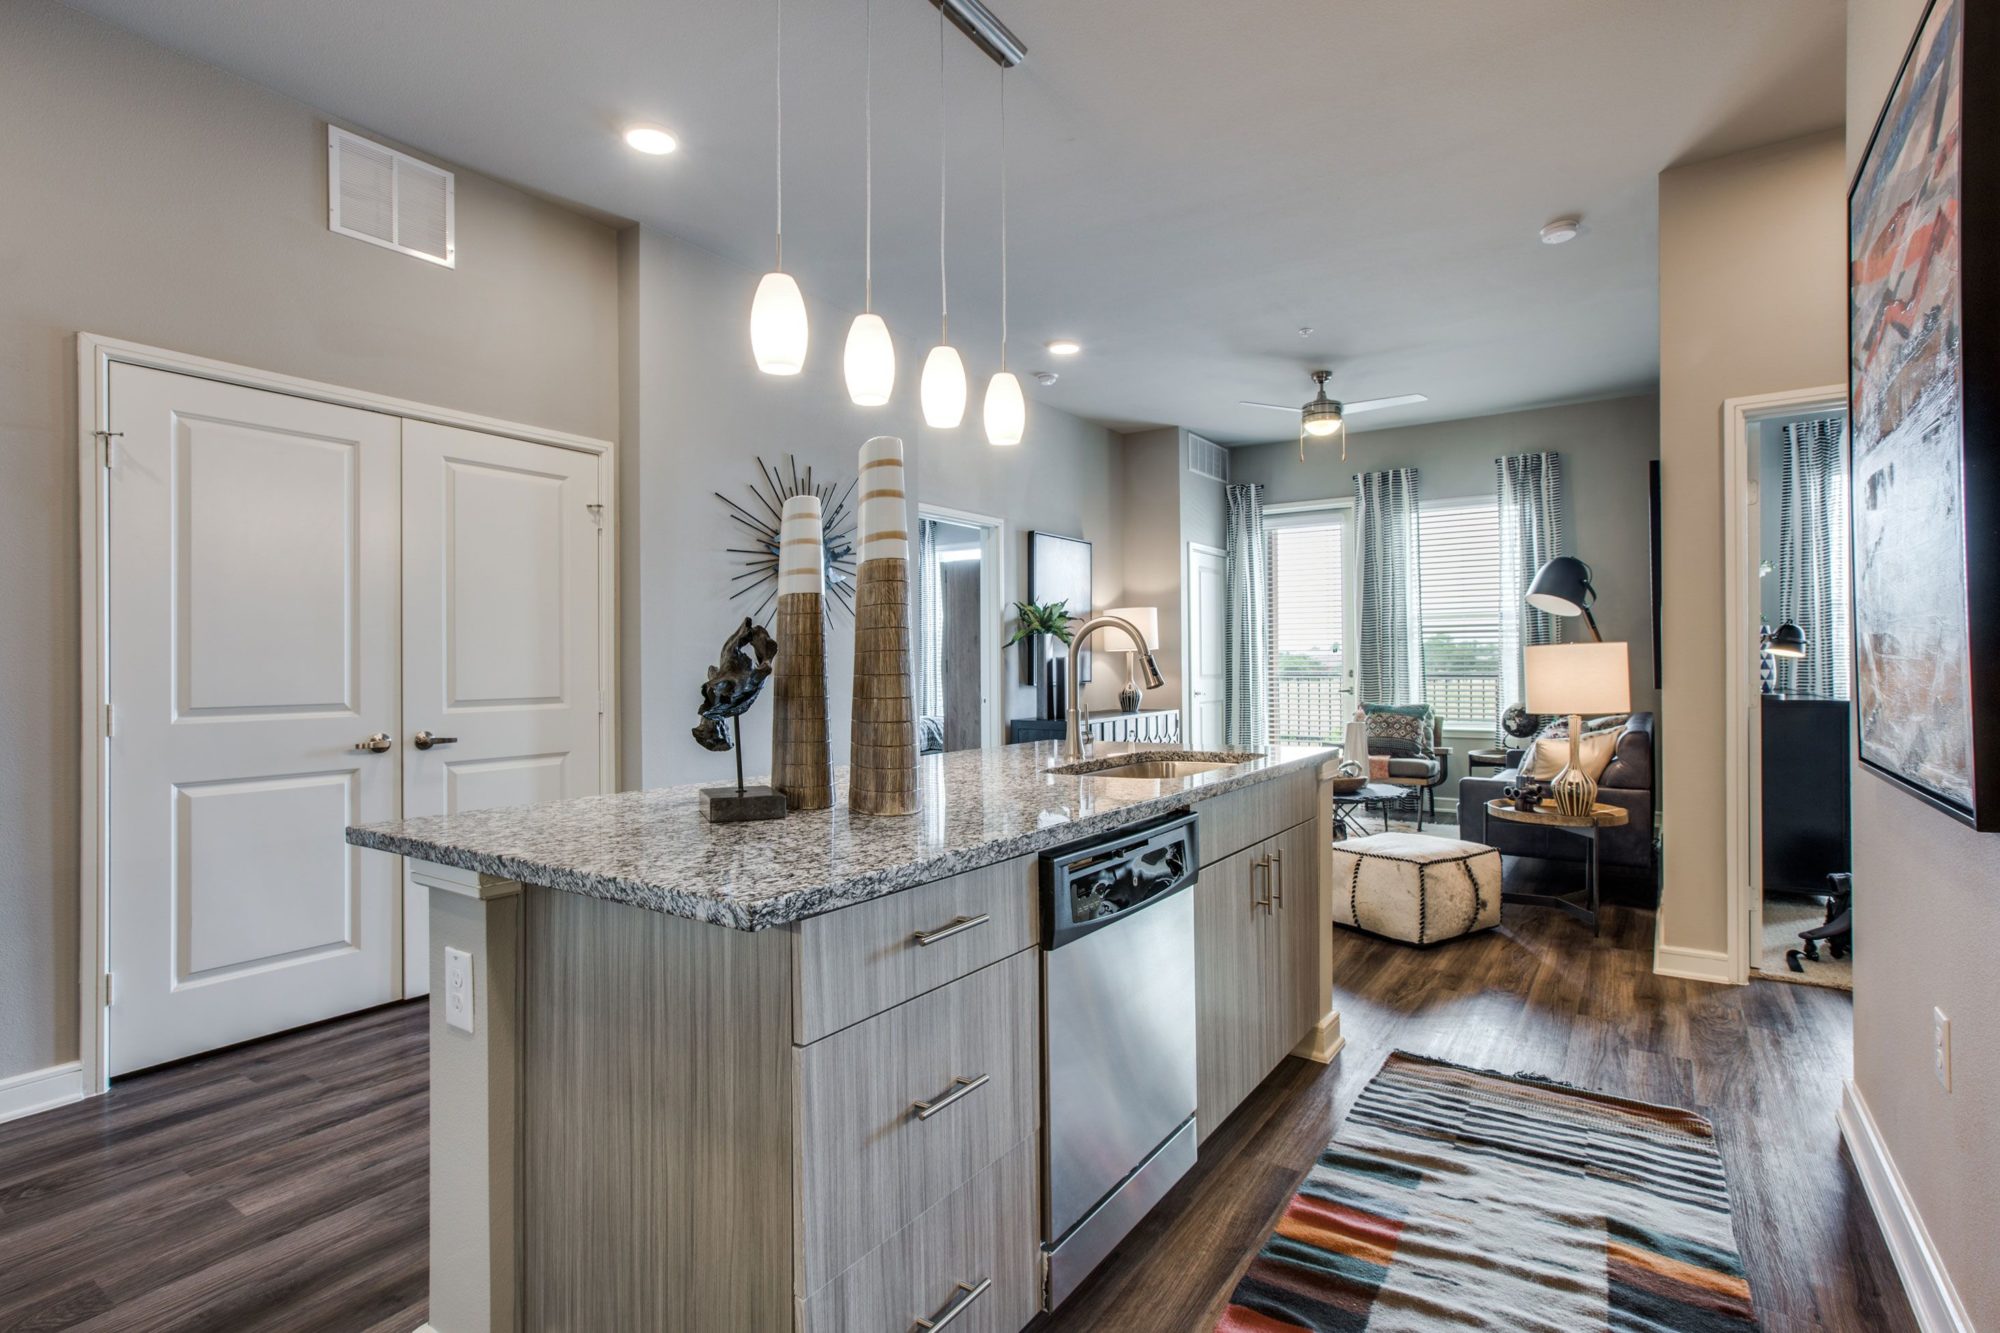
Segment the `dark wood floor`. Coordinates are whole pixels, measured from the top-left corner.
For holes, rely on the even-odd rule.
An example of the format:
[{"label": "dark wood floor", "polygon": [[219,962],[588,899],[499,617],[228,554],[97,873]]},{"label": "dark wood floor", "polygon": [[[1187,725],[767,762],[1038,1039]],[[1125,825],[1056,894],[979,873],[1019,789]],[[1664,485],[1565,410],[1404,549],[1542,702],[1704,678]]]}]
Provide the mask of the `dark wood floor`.
[{"label": "dark wood floor", "polygon": [[[1915,1327],[1834,1126],[1834,1111],[1849,1065],[1851,1000],[1842,992],[1770,983],[1721,989],[1651,974],[1652,913],[1613,907],[1601,939],[1553,912],[1509,906],[1501,930],[1422,951],[1337,931],[1339,1002],[1349,1046],[1331,1067],[1288,1061],[1211,1140],[1195,1170],[1045,1330],[1204,1330],[1304,1171],[1388,1051],[1401,1048],[1486,1068],[1532,1071],[1581,1085],[1696,1108],[1716,1121],[1758,1310],[1766,1330],[1903,1330]],[[0,1329],[411,1331],[424,1320],[426,1073],[421,1006],[384,1010],[122,1082],[107,1098],[0,1127]]]}]

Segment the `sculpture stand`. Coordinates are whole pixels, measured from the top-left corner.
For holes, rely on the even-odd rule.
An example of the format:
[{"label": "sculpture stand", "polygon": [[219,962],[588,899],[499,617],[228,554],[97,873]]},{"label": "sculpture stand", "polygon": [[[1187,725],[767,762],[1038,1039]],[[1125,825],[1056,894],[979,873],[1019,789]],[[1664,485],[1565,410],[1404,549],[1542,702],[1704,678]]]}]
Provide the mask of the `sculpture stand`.
[{"label": "sculpture stand", "polygon": [[735,785],[702,789],[699,795],[700,814],[705,820],[718,823],[744,822],[782,818],[788,812],[784,795],[767,786],[746,786],[744,780],[739,716],[732,719],[735,744],[737,777]]}]

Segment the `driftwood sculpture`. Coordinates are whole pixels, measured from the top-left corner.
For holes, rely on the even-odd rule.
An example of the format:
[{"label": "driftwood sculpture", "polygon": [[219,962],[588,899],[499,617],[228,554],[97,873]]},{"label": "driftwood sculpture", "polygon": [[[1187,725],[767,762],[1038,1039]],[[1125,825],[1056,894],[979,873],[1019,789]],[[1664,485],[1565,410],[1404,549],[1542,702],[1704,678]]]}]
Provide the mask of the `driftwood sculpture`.
[{"label": "driftwood sculpture", "polygon": [[735,750],[737,771],[735,788],[705,788],[701,794],[701,812],[712,821],[727,822],[778,817],[786,812],[783,797],[768,787],[747,788],[744,783],[740,716],[754,704],[772,673],[779,646],[770,633],[747,617],[723,645],[718,664],[709,668],[701,690],[700,723],[691,730],[695,740],[706,749],[718,752]]}]

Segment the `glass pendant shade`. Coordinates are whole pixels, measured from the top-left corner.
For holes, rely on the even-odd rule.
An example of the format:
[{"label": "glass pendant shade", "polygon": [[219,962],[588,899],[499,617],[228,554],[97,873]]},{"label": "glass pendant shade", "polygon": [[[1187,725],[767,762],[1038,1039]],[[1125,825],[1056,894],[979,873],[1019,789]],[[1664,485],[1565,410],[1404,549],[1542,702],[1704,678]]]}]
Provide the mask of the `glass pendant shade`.
[{"label": "glass pendant shade", "polygon": [[990,378],[985,395],[983,413],[985,430],[989,444],[995,446],[1012,446],[1021,443],[1025,427],[1025,399],[1018,379],[1011,371],[1000,371]]},{"label": "glass pendant shade", "polygon": [[954,429],[962,423],[968,398],[968,386],[963,362],[956,349],[946,343],[932,348],[926,359],[920,382],[920,400],[926,424],[935,429]]},{"label": "glass pendant shade", "polygon": [[1316,438],[1327,438],[1339,431],[1342,425],[1342,418],[1336,411],[1329,413],[1322,409],[1320,414],[1315,415],[1309,407],[1303,421],[1303,429],[1307,434]]},{"label": "glass pendant shade", "polygon": [[844,375],[851,399],[856,405],[877,406],[886,404],[892,395],[896,371],[894,347],[884,319],[873,312],[856,315],[848,333],[844,353]]},{"label": "glass pendant shade", "polygon": [[774,375],[795,375],[801,372],[806,355],[809,335],[806,308],[800,288],[788,272],[775,271],[765,274],[756,289],[751,314],[751,338],[753,354],[760,371]]}]

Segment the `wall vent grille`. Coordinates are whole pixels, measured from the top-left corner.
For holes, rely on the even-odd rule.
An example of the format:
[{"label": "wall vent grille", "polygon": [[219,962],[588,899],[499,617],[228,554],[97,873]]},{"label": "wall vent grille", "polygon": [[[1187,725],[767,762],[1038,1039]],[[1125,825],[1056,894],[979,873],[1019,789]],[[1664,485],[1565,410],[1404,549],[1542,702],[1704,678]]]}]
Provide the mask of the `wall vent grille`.
[{"label": "wall vent grille", "polygon": [[329,226],[332,231],[448,267],[455,267],[454,174],[329,124],[328,130]]},{"label": "wall vent grille", "polygon": [[1191,433],[1187,436],[1188,442],[1188,467],[1193,474],[1226,483],[1230,480],[1229,451],[1225,448]]}]

